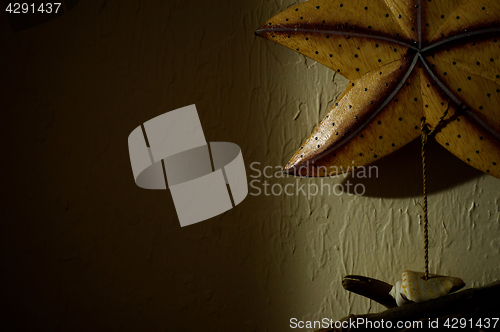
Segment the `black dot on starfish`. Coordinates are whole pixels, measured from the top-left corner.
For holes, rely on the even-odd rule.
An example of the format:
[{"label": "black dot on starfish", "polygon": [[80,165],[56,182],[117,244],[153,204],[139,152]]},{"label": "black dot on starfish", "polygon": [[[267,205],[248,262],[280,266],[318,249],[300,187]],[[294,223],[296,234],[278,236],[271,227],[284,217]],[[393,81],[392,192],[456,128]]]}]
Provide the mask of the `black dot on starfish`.
[{"label": "black dot on starfish", "polygon": [[336,135],[338,135],[338,132],[336,132]]},{"label": "black dot on starfish", "polygon": [[389,14],[386,14],[385,17],[389,17]]},{"label": "black dot on starfish", "polygon": [[500,89],[496,89],[497,94],[499,91],[500,93]]},{"label": "black dot on starfish", "polygon": [[296,50],[297,51],[299,51],[298,47]]},{"label": "black dot on starfish", "polygon": [[456,16],[456,19],[460,19],[460,17],[458,16]]},{"label": "black dot on starfish", "polygon": [[428,105],[426,103],[425,107],[428,108]]},{"label": "black dot on starfish", "polygon": [[370,101],[370,104],[373,104],[373,101]]},{"label": "black dot on starfish", "polygon": [[490,97],[492,95],[489,93],[487,93],[487,97]]},{"label": "black dot on starfish", "polygon": [[414,97],[414,101],[417,101],[419,99],[415,98]]},{"label": "black dot on starfish", "polygon": [[495,162],[491,163],[494,165],[497,165],[497,163]]},{"label": "black dot on starfish", "polygon": [[444,143],[448,146],[449,146],[449,143]]},{"label": "black dot on starfish", "polygon": [[318,137],[315,137],[315,140],[318,140]]},{"label": "black dot on starfish", "polygon": [[411,84],[408,82],[407,81],[406,86],[409,86]]},{"label": "black dot on starfish", "polygon": [[340,72],[340,69],[337,69],[337,72]]},{"label": "black dot on starfish", "polygon": [[290,36],[287,37],[290,38]]},{"label": "black dot on starfish", "polygon": [[461,135],[460,134],[456,137],[461,138]]},{"label": "black dot on starfish", "polygon": [[482,110],[483,108],[483,106],[479,106],[479,109]]},{"label": "black dot on starfish", "polygon": [[306,40],[308,40],[310,39],[306,37]]},{"label": "black dot on starfish", "polygon": [[460,118],[458,116],[457,121],[460,122]]},{"label": "black dot on starfish", "polygon": [[478,65],[480,65],[480,62],[475,63]]},{"label": "black dot on starfish", "polygon": [[385,86],[388,86],[388,83],[385,83]]},{"label": "black dot on starfish", "polygon": [[382,75],[382,72],[379,72],[379,75]]},{"label": "black dot on starfish", "polygon": [[414,27],[413,28],[412,26],[411,31],[414,31]]},{"label": "black dot on starfish", "polygon": [[301,151],[303,148],[303,146],[301,146],[300,149]]},{"label": "black dot on starfish", "polygon": [[319,9],[320,7],[321,6],[316,6],[316,9]]},{"label": "black dot on starfish", "polygon": [[301,155],[300,158],[303,158],[303,155]]},{"label": "black dot on starfish", "polygon": [[395,143],[392,143],[391,146],[394,147],[395,145]]},{"label": "black dot on starfish", "polygon": [[352,83],[352,86],[355,86],[355,83]]},{"label": "black dot on starfish", "polygon": [[365,10],[368,10],[368,7],[365,7]]},{"label": "black dot on starfish", "polygon": [[331,54],[328,56],[333,57],[333,55]]},{"label": "black dot on starfish", "polygon": [[478,137],[481,139],[479,140],[483,140],[483,137],[482,136]]},{"label": "black dot on starfish", "polygon": [[401,18],[403,16],[399,15],[398,14],[398,18]]},{"label": "black dot on starfish", "polygon": [[447,74],[447,72],[444,72],[445,77]]},{"label": "black dot on starfish", "polygon": [[316,51],[315,54],[318,54],[320,52]]},{"label": "black dot on starfish", "polygon": [[300,9],[296,8],[295,11],[298,11]]},{"label": "black dot on starfish", "polygon": [[394,48],[394,52],[397,52],[397,50],[398,49]]},{"label": "black dot on starfish", "polygon": [[382,139],[384,137],[380,136],[379,135],[379,139]]},{"label": "black dot on starfish", "polygon": [[[324,25],[325,21],[325,20],[323,20],[322,22]],[[328,34],[326,37],[327,38],[329,38]]]},{"label": "black dot on starfish", "polygon": [[375,47],[379,47],[379,44],[375,44]]},{"label": "black dot on starfish", "polygon": [[494,59],[492,58],[490,58],[490,62],[494,62]]},{"label": "black dot on starfish", "polygon": [[[347,39],[350,39],[350,36],[347,36]],[[347,23],[346,24],[347,26]]]},{"label": "black dot on starfish", "polygon": [[399,121],[402,121],[402,118],[400,116]]},{"label": "black dot on starfish", "polygon": [[359,136],[362,138],[364,138],[364,135],[362,134]]},{"label": "black dot on starfish", "polygon": [[317,145],[317,148],[320,148],[320,145]]},{"label": "black dot on starfish", "polygon": [[476,153],[479,154],[479,150],[476,150]]},{"label": "black dot on starfish", "polygon": [[413,127],[416,129],[418,129],[418,126]]},{"label": "black dot on starfish", "polygon": [[444,105],[444,102],[441,102],[441,105]]},{"label": "black dot on starfish", "polygon": [[469,75],[468,80],[471,80],[471,77]]},{"label": "black dot on starfish", "polygon": [[379,59],[378,58],[378,62],[381,62],[383,60]]},{"label": "black dot on starfish", "polygon": [[396,97],[395,102],[398,102],[398,99]]},{"label": "black dot on starfish", "polygon": [[496,75],[496,78],[500,78],[500,75]]},{"label": "black dot on starfish", "polygon": [[335,126],[335,123],[332,123],[332,126]]},{"label": "black dot on starfish", "polygon": [[335,106],[338,106],[338,103],[335,103]]},{"label": "black dot on starfish", "polygon": [[371,26],[368,26],[368,29],[371,29]]},{"label": "black dot on starfish", "polygon": [[497,39],[494,39],[495,44],[497,41]]},{"label": "black dot on starfish", "polygon": [[341,43],[340,45],[339,43],[339,47],[342,47]]},{"label": "black dot on starfish", "polygon": [[375,158],[379,157],[375,154],[374,157]]},{"label": "black dot on starfish", "polygon": [[445,16],[443,15],[441,15],[442,20]]},{"label": "black dot on starfish", "polygon": [[470,162],[470,158],[467,158],[467,161]]},{"label": "black dot on starfish", "polygon": [[355,58],[358,58],[358,54],[355,54]]},{"label": "black dot on starfish", "polygon": [[460,92],[463,90],[460,88],[458,88],[457,91]]},{"label": "black dot on starfish", "polygon": [[343,4],[340,4],[340,7],[343,7]]},{"label": "black dot on starfish", "polygon": [[364,91],[367,91],[367,88],[364,88]]},{"label": "black dot on starfish", "polygon": [[381,121],[378,121],[379,126],[381,123]]},{"label": "black dot on starfish", "polygon": [[456,62],[454,60],[453,65],[456,65]]},{"label": "black dot on starfish", "polygon": [[426,23],[426,27],[430,26],[429,25],[429,23]]},{"label": "black dot on starfish", "polygon": [[430,87],[430,84],[427,84],[427,87]]},{"label": "black dot on starfish", "polygon": [[482,10],[485,10],[487,8],[483,7],[482,6]]},{"label": "black dot on starfish", "polygon": [[353,108],[352,107],[352,105],[349,105],[349,109]]}]

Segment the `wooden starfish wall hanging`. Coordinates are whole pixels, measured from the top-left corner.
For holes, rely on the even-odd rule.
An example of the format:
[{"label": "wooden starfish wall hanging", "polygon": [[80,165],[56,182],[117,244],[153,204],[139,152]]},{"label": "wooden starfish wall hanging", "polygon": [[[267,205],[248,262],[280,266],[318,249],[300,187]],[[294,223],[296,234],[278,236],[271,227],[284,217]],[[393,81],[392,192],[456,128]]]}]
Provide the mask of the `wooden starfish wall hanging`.
[{"label": "wooden starfish wall hanging", "polygon": [[366,165],[400,148],[421,135],[421,122],[424,117],[426,128],[434,129],[445,110],[449,107],[448,115],[434,136],[438,143],[466,163],[500,179],[500,0],[311,0],[281,12],[259,28],[255,33],[259,36],[276,42],[317,61],[338,72],[350,80],[348,87],[335,105],[293,156],[285,168],[291,174],[306,176],[330,176],[354,166]]}]

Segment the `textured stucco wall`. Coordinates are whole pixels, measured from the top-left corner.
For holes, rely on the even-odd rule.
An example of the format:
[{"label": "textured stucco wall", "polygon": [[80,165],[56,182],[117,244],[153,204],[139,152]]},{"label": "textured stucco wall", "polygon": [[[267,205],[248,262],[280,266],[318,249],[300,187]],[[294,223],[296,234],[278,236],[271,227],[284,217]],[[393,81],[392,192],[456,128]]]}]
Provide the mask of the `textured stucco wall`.
[{"label": "textured stucco wall", "polygon": [[[5,314],[1,329],[43,331],[287,331],[291,316],[299,319],[340,318],[348,314],[380,311],[383,307],[343,290],[339,281],[346,274],[362,274],[393,283],[403,269],[423,270],[423,251],[420,209],[421,176],[418,141],[378,162],[379,176],[375,179],[340,178],[323,181],[328,184],[363,183],[366,195],[279,196],[251,195],[236,208],[216,218],[180,229],[169,191],[145,191],[134,185],[127,148],[127,136],[136,126],[164,112],[196,102],[207,141],[231,141],[241,146],[246,164],[260,162],[262,167],[283,165],[329,109],[348,82],[322,66],[291,51],[254,36],[253,30],[274,14],[298,2],[241,0],[169,1],[81,1],[71,12],[46,24],[15,34],[2,34],[0,49],[0,106],[3,116],[3,188],[0,252],[1,307]],[[462,277],[470,288],[500,279],[500,180],[475,171],[431,141],[429,155],[430,271]],[[271,184],[320,184],[318,179],[273,178]],[[248,175],[257,175],[248,167]]]}]

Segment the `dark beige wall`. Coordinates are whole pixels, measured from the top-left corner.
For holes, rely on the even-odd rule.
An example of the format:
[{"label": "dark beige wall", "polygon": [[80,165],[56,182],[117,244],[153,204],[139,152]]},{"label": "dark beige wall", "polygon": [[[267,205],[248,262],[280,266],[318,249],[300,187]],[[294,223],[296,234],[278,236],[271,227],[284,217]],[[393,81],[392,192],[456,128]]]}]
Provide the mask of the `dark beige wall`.
[{"label": "dark beige wall", "polygon": [[[211,1],[183,0],[175,1],[81,1],[71,12],[40,26],[13,34],[2,34],[0,48],[0,108],[2,112],[3,191],[0,233],[1,330],[14,331],[287,331],[290,319],[340,318],[347,314],[381,310],[381,306],[345,293],[339,282],[344,274],[362,274],[393,282],[403,269],[423,269],[421,229],[419,225],[420,174],[418,142],[379,162],[379,179],[352,179],[366,186],[366,196],[280,196],[250,195],[236,208],[216,218],[183,228],[179,226],[170,192],[141,190],[133,181],[127,146],[127,135],[140,124],[164,112],[195,103],[208,141],[231,141],[241,146],[247,167],[253,162],[261,162],[259,167],[283,165],[344,89],[347,81],[318,64],[284,48],[255,37],[252,30],[294,1],[217,0]],[[500,239],[499,180],[479,173],[431,143],[429,174],[431,181],[431,270],[462,277],[470,286],[491,282],[499,276]],[[320,184],[319,179],[273,179],[270,184]],[[345,178],[326,180],[342,184]]]}]

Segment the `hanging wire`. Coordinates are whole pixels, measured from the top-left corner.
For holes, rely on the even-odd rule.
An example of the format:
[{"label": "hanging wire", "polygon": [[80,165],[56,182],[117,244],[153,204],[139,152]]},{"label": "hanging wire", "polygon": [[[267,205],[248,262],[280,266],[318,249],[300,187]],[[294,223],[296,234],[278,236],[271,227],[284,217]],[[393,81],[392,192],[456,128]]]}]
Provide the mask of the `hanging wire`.
[{"label": "hanging wire", "polygon": [[448,101],[448,106],[441,117],[436,125],[433,130],[429,131],[425,123],[427,118],[423,117],[421,120],[421,151],[423,174],[423,200],[424,222],[424,251],[425,267],[424,280],[428,280],[429,276],[429,272],[428,243],[428,217],[427,198],[426,157],[426,150],[428,138],[433,136],[438,128],[440,127],[449,111],[450,104]]}]

